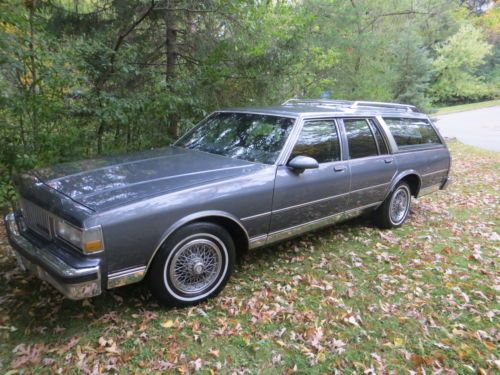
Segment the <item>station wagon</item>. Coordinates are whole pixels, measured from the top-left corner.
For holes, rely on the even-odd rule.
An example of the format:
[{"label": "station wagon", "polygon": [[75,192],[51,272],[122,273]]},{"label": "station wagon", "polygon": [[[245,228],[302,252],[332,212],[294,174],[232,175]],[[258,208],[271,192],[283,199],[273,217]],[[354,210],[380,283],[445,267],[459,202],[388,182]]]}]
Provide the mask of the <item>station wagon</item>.
[{"label": "station wagon", "polygon": [[227,109],[214,112],[176,141],[173,146],[131,154],[68,163],[29,172],[14,178],[19,197],[19,207],[5,218],[9,239],[20,266],[29,270],[71,299],[80,299],[96,296],[107,290],[146,279],[154,296],[163,304],[181,306],[194,304],[216,295],[224,288],[233,270],[236,257],[249,249],[265,246],[365,213],[369,213],[380,228],[395,228],[401,226],[408,216],[411,199],[446,187],[450,180],[450,154],[443,139],[428,117],[412,105],[375,102],[291,99],[278,107]]}]

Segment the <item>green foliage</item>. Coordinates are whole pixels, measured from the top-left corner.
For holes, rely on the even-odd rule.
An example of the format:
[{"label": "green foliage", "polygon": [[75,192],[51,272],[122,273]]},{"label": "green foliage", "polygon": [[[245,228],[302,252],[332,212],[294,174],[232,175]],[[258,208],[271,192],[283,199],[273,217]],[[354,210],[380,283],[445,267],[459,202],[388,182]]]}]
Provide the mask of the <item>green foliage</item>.
[{"label": "green foliage", "polygon": [[455,101],[474,100],[489,97],[490,93],[488,85],[486,85],[481,77],[475,75],[476,70],[484,61],[485,57],[491,53],[492,46],[486,42],[480,30],[468,24],[462,26],[458,32],[436,47],[435,49],[437,56],[433,63],[433,66],[437,74],[437,79],[431,89],[434,94],[443,101],[451,102]]},{"label": "green foliage", "polygon": [[394,77],[392,84],[393,96],[396,102],[405,103],[411,103],[423,110],[428,110],[430,106],[430,99],[427,97],[426,92],[431,78],[432,66],[432,61],[429,56],[423,45],[423,41],[417,32],[409,27],[402,33],[392,49],[392,57],[394,61],[392,64],[392,73]]},{"label": "green foliage", "polygon": [[[170,0],[77,1],[73,0],[6,1],[0,2],[0,208],[12,199],[10,180],[13,173],[58,162],[168,145],[175,138],[215,108],[232,106],[277,104],[291,97],[318,97],[327,89],[334,98],[399,101],[411,103],[426,109],[433,103],[464,101],[499,96],[498,11],[494,9],[479,17],[454,1],[444,0],[320,0],[290,1]],[[496,46],[493,50],[484,38]]]}]

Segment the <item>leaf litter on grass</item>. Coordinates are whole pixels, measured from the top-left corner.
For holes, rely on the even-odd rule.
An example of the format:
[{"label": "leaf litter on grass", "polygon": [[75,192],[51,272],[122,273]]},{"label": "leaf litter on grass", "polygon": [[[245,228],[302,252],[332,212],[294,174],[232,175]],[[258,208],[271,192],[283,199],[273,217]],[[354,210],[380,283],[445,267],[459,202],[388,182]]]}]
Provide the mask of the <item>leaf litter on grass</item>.
[{"label": "leaf litter on grass", "polygon": [[497,263],[500,255],[499,214],[498,210],[500,155],[481,151],[455,142],[451,144],[454,184],[446,191],[420,198],[412,204],[409,220],[401,229],[381,231],[364,218],[319,231],[273,247],[250,252],[220,296],[199,306],[185,309],[165,309],[157,305],[143,285],[125,287],[91,300],[76,302],[65,300],[52,288],[16,269],[2,226],[0,237],[0,372],[23,373],[177,373],[350,373],[432,373],[441,374],[470,373],[491,374],[500,372],[499,277]]}]

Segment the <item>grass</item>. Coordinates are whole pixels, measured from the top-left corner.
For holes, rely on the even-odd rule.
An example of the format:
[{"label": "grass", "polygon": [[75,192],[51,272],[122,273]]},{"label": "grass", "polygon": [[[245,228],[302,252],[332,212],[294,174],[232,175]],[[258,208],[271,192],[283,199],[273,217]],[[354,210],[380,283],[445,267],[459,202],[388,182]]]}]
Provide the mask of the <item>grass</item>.
[{"label": "grass", "polygon": [[494,100],[482,102],[459,105],[452,106],[439,108],[437,112],[433,115],[437,116],[460,112],[477,109],[485,108],[500,105],[500,99],[496,99],[498,100]]},{"label": "grass", "polygon": [[90,373],[113,372],[143,374],[156,373],[259,373],[386,373],[429,372],[494,374],[500,371],[498,301],[499,214],[498,210],[500,155],[454,142],[450,145],[454,160],[452,174],[456,182],[447,191],[424,197],[413,203],[410,218],[402,228],[389,231],[376,229],[365,218],[310,234],[274,247],[250,252],[220,297],[192,309],[166,309],[158,306],[142,284],[125,287],[91,300],[76,302],[65,300],[50,287],[18,271],[8,249],[4,231],[0,232],[0,373]]}]

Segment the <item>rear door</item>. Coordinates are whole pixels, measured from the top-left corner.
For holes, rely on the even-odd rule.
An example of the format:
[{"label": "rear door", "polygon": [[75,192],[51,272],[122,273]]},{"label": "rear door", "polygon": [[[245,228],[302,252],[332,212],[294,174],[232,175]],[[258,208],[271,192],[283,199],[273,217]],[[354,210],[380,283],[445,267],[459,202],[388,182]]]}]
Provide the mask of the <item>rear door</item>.
[{"label": "rear door", "polygon": [[348,209],[354,209],[376,204],[383,201],[388,191],[392,179],[398,170],[393,156],[389,154],[386,140],[383,136],[378,124],[374,118],[344,118],[342,121],[343,130],[345,134],[350,173],[350,191],[348,203]]},{"label": "rear door", "polygon": [[348,195],[349,181],[349,169],[348,162],[342,159],[339,132],[335,119],[315,119],[305,121],[298,139],[295,145],[289,160],[299,155],[313,157],[319,164],[319,168],[306,170],[300,174],[285,165],[278,167],[276,175],[270,233],[312,222],[345,210]]}]

